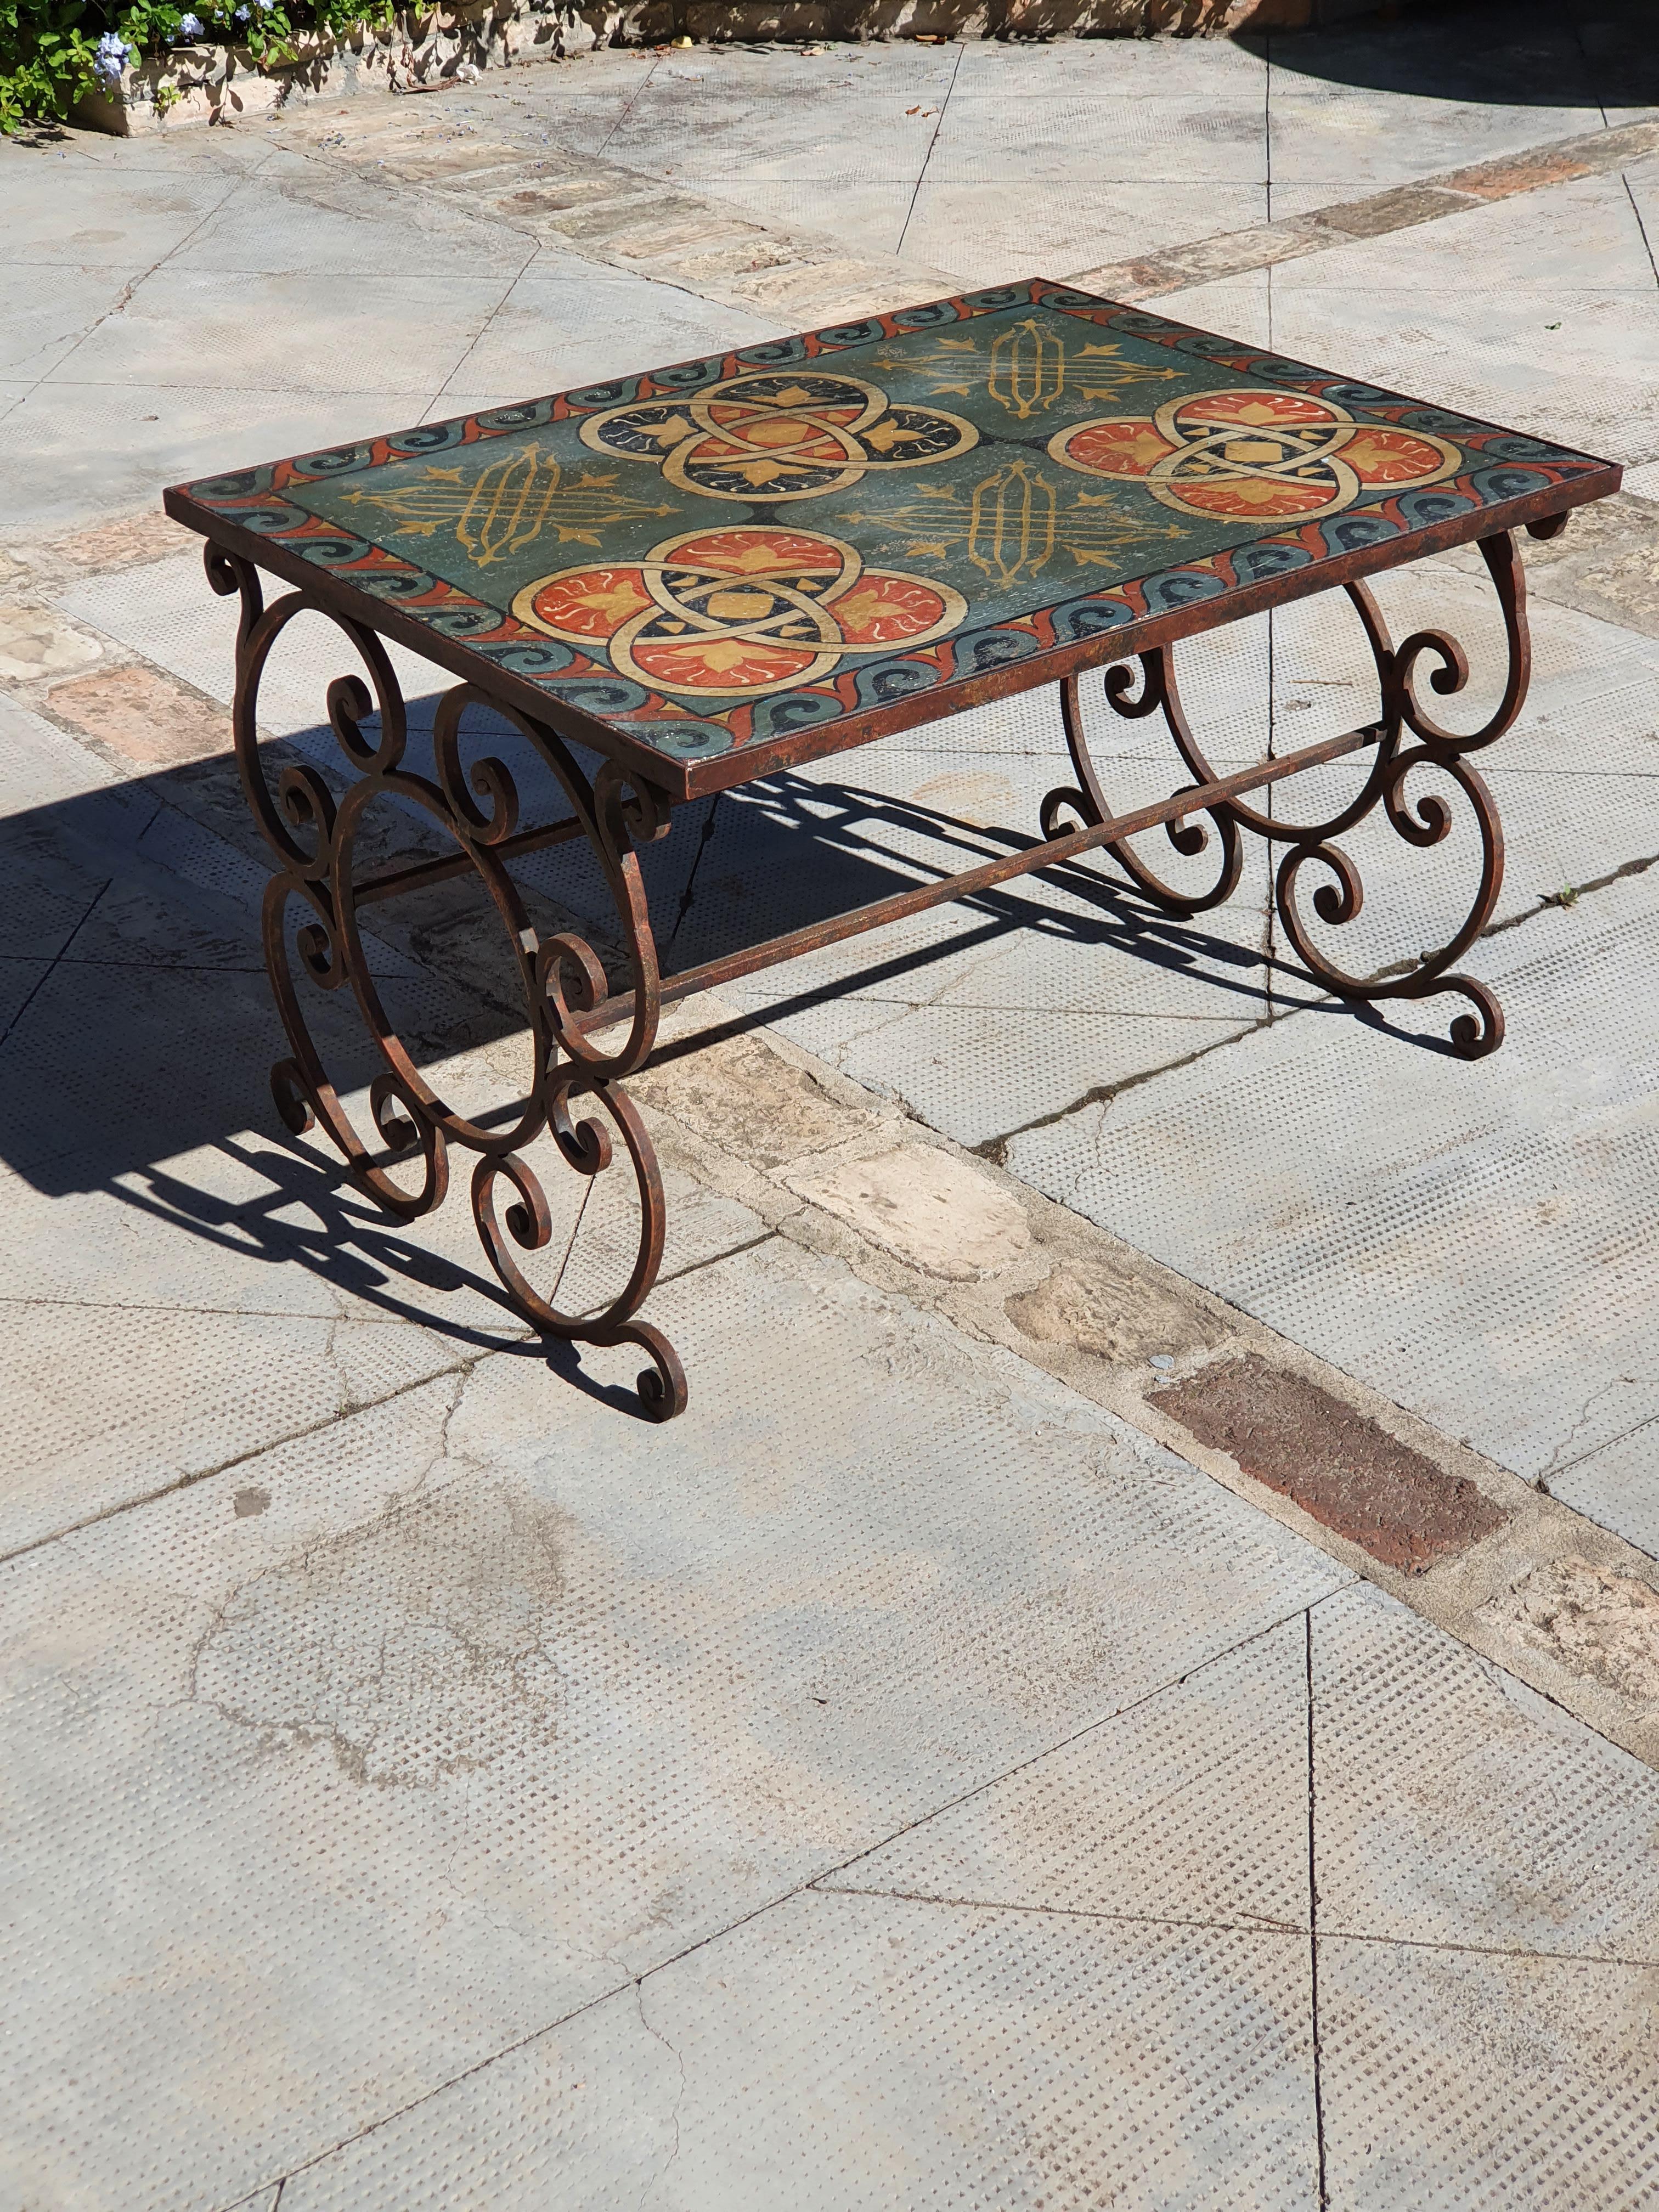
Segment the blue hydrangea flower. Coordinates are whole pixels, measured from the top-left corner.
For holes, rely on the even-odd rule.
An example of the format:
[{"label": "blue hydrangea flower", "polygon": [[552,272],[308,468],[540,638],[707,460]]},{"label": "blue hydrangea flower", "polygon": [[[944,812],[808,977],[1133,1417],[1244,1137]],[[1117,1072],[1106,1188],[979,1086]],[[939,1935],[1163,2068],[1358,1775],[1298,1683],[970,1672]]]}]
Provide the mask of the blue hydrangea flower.
[{"label": "blue hydrangea flower", "polygon": [[233,12],[233,21],[245,24],[250,20],[250,10],[246,3],[237,7]]},{"label": "blue hydrangea flower", "polygon": [[112,83],[118,80],[129,59],[137,59],[137,50],[122,39],[118,33],[107,32],[100,38],[95,51],[94,66],[96,73]]},{"label": "blue hydrangea flower", "polygon": [[201,39],[204,34],[204,27],[199,19],[192,13],[187,13],[180,17],[176,36],[181,40],[192,41]]}]

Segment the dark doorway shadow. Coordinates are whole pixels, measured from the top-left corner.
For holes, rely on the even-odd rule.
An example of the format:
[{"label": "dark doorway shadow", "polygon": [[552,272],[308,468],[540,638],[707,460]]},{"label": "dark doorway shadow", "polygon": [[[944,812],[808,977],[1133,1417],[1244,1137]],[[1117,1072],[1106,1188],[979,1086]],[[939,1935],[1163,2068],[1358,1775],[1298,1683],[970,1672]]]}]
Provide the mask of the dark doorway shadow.
[{"label": "dark doorway shadow", "polygon": [[1659,13],[1650,0],[1430,0],[1303,31],[1235,34],[1237,43],[1269,60],[1291,80],[1420,96],[1464,103],[1626,110],[1659,102]]}]

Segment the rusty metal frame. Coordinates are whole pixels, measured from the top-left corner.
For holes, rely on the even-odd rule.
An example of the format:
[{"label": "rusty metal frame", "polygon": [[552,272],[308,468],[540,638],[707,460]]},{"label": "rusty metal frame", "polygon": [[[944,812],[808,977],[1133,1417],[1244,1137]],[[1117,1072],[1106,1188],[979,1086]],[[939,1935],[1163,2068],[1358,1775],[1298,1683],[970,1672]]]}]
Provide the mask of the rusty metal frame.
[{"label": "rusty metal frame", "polygon": [[[477,1155],[470,1193],[478,1234],[511,1307],[543,1335],[600,1345],[634,1344],[648,1358],[637,1384],[644,1412],[666,1420],[686,1405],[685,1374],[669,1340],[638,1315],[660,1268],[665,1227],[664,1188],[651,1139],[621,1083],[648,1061],[664,1004],[1034,872],[1104,851],[1166,912],[1183,918],[1221,902],[1237,884],[1243,834],[1285,845],[1274,894],[1287,938],[1311,977],[1353,1003],[1455,993],[1470,1004],[1449,1025],[1453,1049],[1475,1059],[1502,1042],[1503,1014],[1488,986],[1454,968],[1490,918],[1502,878],[1503,839],[1490,789],[1466,758],[1510,728],[1524,700],[1530,667],[1524,580],[1511,534],[1501,528],[1478,541],[1504,615],[1509,664],[1500,705],[1476,732],[1458,735],[1435,720],[1418,693],[1419,670],[1442,697],[1462,690],[1469,671],[1463,648],[1442,631],[1419,631],[1396,647],[1358,574],[1324,571],[1356,608],[1379,677],[1379,714],[1363,727],[1224,776],[1214,772],[1187,721],[1170,657],[1172,623],[1188,635],[1254,610],[1258,594],[1230,595],[1224,617],[1208,603],[1095,642],[1109,705],[1129,719],[1161,714],[1192,781],[1152,804],[1115,812],[1085,739],[1076,669],[1060,670],[1062,724],[1078,784],[1053,790],[1041,806],[1042,836],[986,862],[664,977],[659,971],[637,849],[667,831],[675,793],[613,756],[588,777],[548,708],[472,660],[465,681],[444,695],[434,729],[435,781],[405,768],[406,708],[380,634],[403,635],[386,609],[309,568],[267,607],[257,561],[238,543],[209,542],[205,565],[214,590],[240,598],[234,741],[246,797],[277,864],[264,899],[266,963],[291,1049],[270,1073],[278,1111],[296,1134],[320,1121],[356,1183],[395,1219],[413,1220],[442,1203],[453,1146]],[[513,945],[534,1045],[533,1079],[510,1126],[489,1126],[460,1114],[431,1087],[392,1026],[363,954],[360,908],[471,871],[483,881]],[[1473,806],[1483,843],[1480,876],[1463,921],[1445,945],[1401,972],[1360,977],[1334,965],[1310,939],[1297,896],[1304,868],[1325,872],[1311,905],[1327,925],[1351,921],[1364,900],[1358,870],[1335,840],[1380,806],[1395,831],[1415,847],[1437,844],[1451,828],[1450,807],[1437,792],[1410,801],[1406,782],[1425,764],[1445,774]],[[627,1284],[601,1311],[567,1312],[534,1289],[517,1258],[550,1243],[550,1209],[522,1149],[545,1130],[573,1173],[593,1179],[625,1155],[638,1189],[641,1231]],[[341,799],[312,766],[285,766],[272,788],[257,745],[260,678],[276,640],[301,611],[320,612],[345,635],[364,667],[329,684],[328,720],[353,781]],[[627,974],[616,989],[592,945],[574,933],[539,939],[506,864],[521,854],[580,837],[597,857],[611,889]],[[308,1028],[290,960],[289,908],[297,902],[305,915],[292,940],[303,971],[322,990],[349,989],[385,1064],[368,1092],[376,1147],[366,1143],[346,1115]],[[502,715],[556,777],[571,811],[552,823],[521,830],[514,777],[495,755],[463,763],[461,719],[475,705]],[[365,807],[383,793],[417,805],[457,843],[453,855],[357,879],[354,851]],[[1249,798],[1309,769],[1366,750],[1371,756],[1360,792],[1328,819],[1298,825],[1248,804]],[[1196,895],[1165,883],[1129,841],[1158,826],[1189,857],[1207,848],[1212,823],[1220,860],[1214,884]],[[975,696],[1030,687],[1054,675],[1045,659],[976,689]],[[1536,537],[1554,536],[1579,491],[1559,489],[1557,511],[1528,524]],[[932,697],[894,727],[968,703]],[[746,781],[778,765],[771,749],[744,767]],[[854,741],[840,726],[825,733],[824,754]]]}]

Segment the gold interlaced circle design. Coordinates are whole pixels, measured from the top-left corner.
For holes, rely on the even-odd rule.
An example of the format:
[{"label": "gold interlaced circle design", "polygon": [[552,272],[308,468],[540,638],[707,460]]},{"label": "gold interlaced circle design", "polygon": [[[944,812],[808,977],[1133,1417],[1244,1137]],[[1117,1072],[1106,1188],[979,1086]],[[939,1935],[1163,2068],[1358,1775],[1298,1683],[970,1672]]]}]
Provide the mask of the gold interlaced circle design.
[{"label": "gold interlaced circle design", "polygon": [[848,654],[882,654],[931,642],[958,627],[968,611],[963,596],[946,584],[866,565],[853,545],[823,533],[761,525],[685,532],[662,541],[637,560],[567,568],[526,586],[514,601],[513,612],[526,625],[592,653],[606,653],[615,671],[650,688],[691,696],[754,696],[819,680]]},{"label": "gold interlaced circle design", "polygon": [[1458,448],[1426,433],[1357,419],[1331,400],[1279,389],[1236,387],[1170,401],[1152,415],[1097,419],[1060,431],[1048,442],[1048,453],[1058,464],[1087,476],[1139,483],[1164,505],[1192,514],[1269,521],[1309,521],[1341,511],[1362,496],[1418,489],[1453,474],[1462,463]]},{"label": "gold interlaced circle design", "polygon": [[665,481],[684,490],[731,501],[773,502],[818,496],[854,486],[866,474],[950,461],[979,442],[974,424],[939,409],[890,400],[878,386],[844,375],[753,372],[728,379],[694,396],[629,403],[589,417],[580,434],[589,448],[612,457],[657,465]]}]

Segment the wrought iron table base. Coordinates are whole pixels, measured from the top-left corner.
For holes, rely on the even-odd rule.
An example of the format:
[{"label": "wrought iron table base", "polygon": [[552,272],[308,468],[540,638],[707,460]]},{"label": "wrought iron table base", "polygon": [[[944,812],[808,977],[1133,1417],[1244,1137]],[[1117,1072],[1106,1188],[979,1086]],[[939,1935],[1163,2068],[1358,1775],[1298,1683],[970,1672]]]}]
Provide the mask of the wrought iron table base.
[{"label": "wrought iron table base", "polygon": [[[686,1376],[667,1337],[638,1315],[660,1268],[665,1200],[654,1148],[621,1082],[648,1060],[665,1003],[1015,878],[1104,849],[1162,910],[1182,919],[1221,903],[1237,885],[1245,832],[1285,846],[1273,886],[1279,918],[1307,974],[1337,996],[1358,1003],[1455,994],[1468,1004],[1449,1024],[1452,1047],[1471,1060],[1498,1048],[1504,1015],[1489,987],[1455,968],[1490,920],[1502,880],[1503,836],[1489,787],[1467,759],[1513,725],[1530,675],[1524,582],[1514,540],[1507,532],[1479,541],[1504,618],[1509,666],[1499,705],[1473,733],[1455,734],[1435,720],[1417,693],[1419,670],[1441,697],[1461,691],[1469,673],[1462,647],[1439,630],[1419,631],[1395,647],[1365,585],[1345,584],[1376,662],[1381,702],[1375,723],[1226,776],[1216,775],[1188,724],[1166,647],[1106,671],[1109,704],[1131,720],[1161,713],[1193,782],[1157,803],[1114,812],[1085,740],[1078,677],[1061,684],[1065,736],[1079,783],[1051,792],[1041,805],[1042,840],[971,868],[665,977],[660,975],[637,853],[669,828],[668,797],[612,761],[590,779],[552,726],[470,683],[446,692],[434,726],[434,780],[408,769],[405,705],[380,636],[301,588],[266,606],[257,567],[210,543],[206,567],[214,590],[240,597],[234,738],[246,797],[278,864],[264,902],[265,957],[291,1050],[270,1073],[278,1112],[295,1134],[321,1122],[360,1188],[401,1222],[430,1212],[447,1195],[450,1146],[477,1154],[470,1189],[477,1231],[512,1308],[544,1335],[603,1346],[636,1345],[649,1358],[636,1386],[646,1413],[666,1420],[686,1406]],[[495,1130],[458,1112],[427,1081],[392,1025],[364,957],[357,916],[363,905],[472,870],[489,892],[514,952],[533,1042],[533,1079],[514,1126]],[[1336,968],[1310,940],[1298,897],[1304,868],[1323,872],[1310,902],[1325,924],[1344,925],[1360,913],[1364,890],[1356,866],[1336,842],[1381,805],[1389,824],[1412,846],[1435,846],[1452,828],[1451,807],[1437,792],[1412,802],[1406,783],[1425,765],[1442,770],[1470,801],[1481,837],[1481,872],[1462,922],[1443,946],[1401,971],[1367,978]],[[641,1227],[627,1284],[601,1312],[567,1313],[537,1292],[514,1255],[545,1249],[553,1237],[547,1196],[522,1151],[545,1130],[574,1173],[592,1179],[625,1153],[637,1182]],[[328,720],[355,781],[340,800],[308,766],[284,767],[272,792],[257,749],[260,678],[275,641],[301,611],[321,613],[349,637],[366,670],[330,684]],[[539,937],[506,864],[518,854],[580,837],[597,857],[612,892],[629,977],[616,993],[593,947],[574,933]],[[385,1063],[368,1095],[379,1151],[364,1142],[345,1112],[308,1029],[289,960],[288,917],[292,901],[308,910],[294,939],[301,965],[323,990],[349,989]],[[517,789],[506,763],[494,755],[463,763],[460,725],[469,706],[486,707],[511,724],[558,780],[571,811],[555,823],[520,830]],[[381,795],[411,802],[457,842],[455,855],[358,879],[353,862],[365,809]],[[1316,823],[1285,823],[1246,803],[1250,796],[1304,770],[1368,748],[1373,754],[1361,789],[1340,811]],[[1218,865],[1212,887],[1196,895],[1162,880],[1127,841],[1161,824],[1176,852],[1194,858],[1210,846],[1212,824]],[[419,1158],[419,1188],[407,1189],[393,1173]],[[605,1049],[594,1038],[626,1024],[625,1036]],[[1532,527],[1553,536],[1563,515]]]}]

